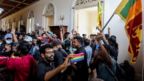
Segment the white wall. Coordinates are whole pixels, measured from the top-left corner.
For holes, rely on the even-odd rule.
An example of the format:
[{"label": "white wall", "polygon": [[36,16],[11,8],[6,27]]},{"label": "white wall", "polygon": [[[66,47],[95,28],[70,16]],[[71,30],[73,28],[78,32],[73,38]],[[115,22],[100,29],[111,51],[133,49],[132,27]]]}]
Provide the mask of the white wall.
[{"label": "white wall", "polygon": [[86,12],[83,10],[78,10],[78,31],[80,34],[80,35],[84,34],[88,34],[88,31],[87,33],[88,30],[87,31],[88,26],[88,19],[87,12]]},{"label": "white wall", "polygon": [[[129,58],[130,56],[128,54],[128,39],[126,35],[126,33],[124,27],[125,24],[118,15],[115,15],[110,22],[107,27],[109,27],[111,28],[111,33],[112,35],[116,35],[117,36],[117,40],[119,44],[119,49],[118,62],[120,63],[124,61],[125,59],[129,59],[127,60],[131,59]],[[104,11],[104,24],[105,24],[113,13],[114,11],[122,0],[105,0]],[[142,58],[144,58],[142,55],[142,53],[144,50],[144,49],[142,50],[141,51],[137,59],[137,60],[136,64],[133,64],[133,65],[136,70],[137,75],[140,76],[141,76],[142,72]],[[106,28],[104,32],[107,33],[107,28]],[[141,77],[138,78],[141,80]],[[144,4],[144,0],[142,0],[143,2]]]},{"label": "white wall", "polygon": [[54,25],[62,25],[62,24],[59,18],[60,18],[61,15],[64,15],[65,19],[64,20],[63,25],[68,25],[68,27],[71,27],[72,23],[70,22],[72,22],[71,17],[72,19],[71,12],[72,14],[71,8],[72,10],[72,0],[39,0],[41,1],[37,2],[30,6],[18,12],[6,17],[7,18],[2,19],[1,22],[6,22],[4,21],[11,19],[9,20],[13,20],[14,18],[18,20],[20,19],[20,16],[23,16],[24,20],[26,21],[28,15],[30,11],[33,11],[34,12],[35,22],[36,23],[38,23],[42,26],[44,26],[43,23],[44,22],[43,19],[42,15],[43,17],[44,8],[47,7],[48,4],[51,3],[54,5],[55,9],[55,16],[54,14],[55,18],[54,21]]},{"label": "white wall", "polygon": [[[119,44],[119,49],[118,62],[120,63],[124,61],[124,60],[129,58],[127,48],[128,50],[128,41],[125,31],[124,27],[124,23],[118,15],[114,15],[114,16],[110,22],[105,30],[105,33],[107,33],[107,28],[110,27],[111,29],[111,33],[112,35],[116,35],[117,37],[117,41]],[[122,0],[105,0],[104,11],[104,24],[106,23],[115,10],[121,1]]]},{"label": "white wall", "polygon": [[88,20],[90,25],[89,28],[89,32],[92,32],[89,34],[95,34],[96,33],[96,29],[97,19],[97,10],[93,11],[91,11],[87,14],[89,15],[89,20]]}]

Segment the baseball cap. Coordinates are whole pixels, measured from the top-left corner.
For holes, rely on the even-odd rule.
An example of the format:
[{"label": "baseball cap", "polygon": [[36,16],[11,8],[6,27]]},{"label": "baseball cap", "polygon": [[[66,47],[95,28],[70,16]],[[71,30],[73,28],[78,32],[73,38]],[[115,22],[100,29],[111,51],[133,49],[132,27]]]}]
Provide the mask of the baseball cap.
[{"label": "baseball cap", "polygon": [[32,37],[30,36],[26,36],[24,39],[24,41],[31,42],[32,42]]},{"label": "baseball cap", "polygon": [[3,37],[6,39],[11,38],[12,40],[12,34],[10,33],[7,34]]}]

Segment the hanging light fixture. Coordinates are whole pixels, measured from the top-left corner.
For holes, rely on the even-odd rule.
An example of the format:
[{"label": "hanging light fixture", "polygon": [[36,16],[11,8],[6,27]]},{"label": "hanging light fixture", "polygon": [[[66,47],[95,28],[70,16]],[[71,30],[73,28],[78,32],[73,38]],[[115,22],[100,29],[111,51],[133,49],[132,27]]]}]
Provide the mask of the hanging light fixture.
[{"label": "hanging light fixture", "polygon": [[0,13],[1,15],[4,10],[3,8],[0,8]]}]

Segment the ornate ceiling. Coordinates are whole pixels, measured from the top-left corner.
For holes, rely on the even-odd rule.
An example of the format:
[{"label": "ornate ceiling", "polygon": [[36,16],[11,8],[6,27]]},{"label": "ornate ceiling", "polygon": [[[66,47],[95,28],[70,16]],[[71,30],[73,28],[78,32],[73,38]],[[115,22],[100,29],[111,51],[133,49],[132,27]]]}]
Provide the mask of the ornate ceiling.
[{"label": "ornate ceiling", "polygon": [[1,7],[4,11],[0,14],[0,19],[5,17],[20,10],[32,4],[37,1],[40,1],[38,0],[0,0],[0,9]]}]

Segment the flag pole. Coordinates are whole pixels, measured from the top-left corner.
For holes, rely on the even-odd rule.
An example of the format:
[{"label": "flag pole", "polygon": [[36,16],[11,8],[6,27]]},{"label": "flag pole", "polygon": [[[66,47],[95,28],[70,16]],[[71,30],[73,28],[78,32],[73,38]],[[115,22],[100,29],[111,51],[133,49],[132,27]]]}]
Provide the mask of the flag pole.
[{"label": "flag pole", "polygon": [[[142,40],[142,81],[144,81],[144,50],[143,52],[144,48],[144,37]],[[144,26],[144,23],[142,23],[142,26]],[[142,27],[142,30],[144,30],[144,27]],[[144,31],[143,34],[144,36]],[[144,17],[144,16],[143,15],[143,17]]]},{"label": "flag pole", "polygon": [[103,32],[104,30],[107,26],[115,14],[115,10],[114,12],[110,18],[103,27],[102,30]]},{"label": "flag pole", "polygon": [[[142,81],[144,81],[144,51],[143,53],[144,47],[143,46],[144,42],[144,38],[143,37],[142,46]],[[143,31],[143,33],[144,33],[144,32]]]},{"label": "flag pole", "polygon": [[[117,9],[118,8],[116,8],[110,18],[103,27],[102,30],[103,32],[104,30],[107,26],[115,14],[115,13]],[[121,1],[118,6],[119,7],[121,3]]]},{"label": "flag pole", "polygon": [[104,13],[105,9],[105,4],[104,0],[102,0],[102,4],[103,8],[102,11],[103,9],[102,13],[103,12],[102,16],[103,22],[102,21],[102,26],[104,26],[104,19],[105,13],[104,15],[105,11]]},{"label": "flag pole", "polygon": [[142,81],[144,81],[144,52],[142,55]]}]

